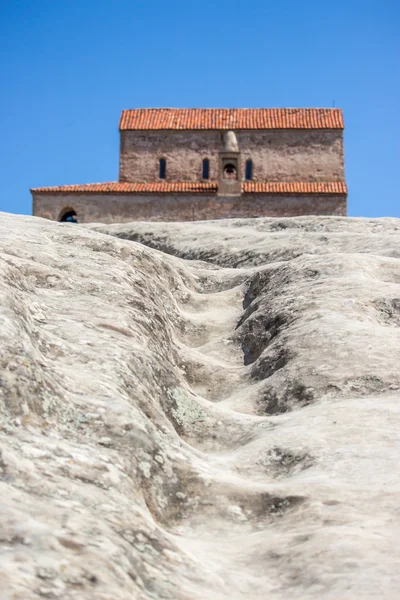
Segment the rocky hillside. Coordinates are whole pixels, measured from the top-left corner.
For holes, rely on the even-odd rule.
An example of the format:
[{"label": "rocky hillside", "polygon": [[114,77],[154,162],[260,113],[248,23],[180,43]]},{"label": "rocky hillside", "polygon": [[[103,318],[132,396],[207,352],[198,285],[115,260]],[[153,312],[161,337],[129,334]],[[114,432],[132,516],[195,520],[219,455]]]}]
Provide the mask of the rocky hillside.
[{"label": "rocky hillside", "polygon": [[335,599],[399,598],[400,590],[398,536],[400,383],[400,220],[328,218],[262,219],[178,224],[144,223],[80,226],[1,214],[0,219],[0,418],[0,588],[5,599],[121,600],[142,599],[198,600]]}]

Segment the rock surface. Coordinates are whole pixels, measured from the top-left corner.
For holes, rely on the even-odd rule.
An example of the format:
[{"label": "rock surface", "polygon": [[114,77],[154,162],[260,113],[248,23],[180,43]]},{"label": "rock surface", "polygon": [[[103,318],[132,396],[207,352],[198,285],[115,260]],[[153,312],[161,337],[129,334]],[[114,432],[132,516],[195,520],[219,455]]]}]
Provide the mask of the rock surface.
[{"label": "rock surface", "polygon": [[0,361],[0,503],[0,586],[2,600],[47,598],[108,600],[155,599],[188,600],[335,599],[398,598],[400,594],[399,552],[400,308],[400,221],[310,217],[198,223],[99,225],[85,227],[1,214],[0,219]]}]

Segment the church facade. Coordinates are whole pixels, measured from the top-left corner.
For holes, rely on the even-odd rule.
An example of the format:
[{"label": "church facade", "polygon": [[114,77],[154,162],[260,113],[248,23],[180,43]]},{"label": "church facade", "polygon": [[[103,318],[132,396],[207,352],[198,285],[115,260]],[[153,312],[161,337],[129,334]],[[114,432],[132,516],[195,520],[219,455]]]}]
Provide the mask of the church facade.
[{"label": "church facade", "polygon": [[126,222],[138,220],[175,221],[267,216],[277,217],[307,215],[347,215],[347,190],[344,171],[343,118],[341,109],[136,109],[123,111],[119,122],[120,146],[119,181],[112,182],[33,188],[33,215],[59,221],[96,222]]}]

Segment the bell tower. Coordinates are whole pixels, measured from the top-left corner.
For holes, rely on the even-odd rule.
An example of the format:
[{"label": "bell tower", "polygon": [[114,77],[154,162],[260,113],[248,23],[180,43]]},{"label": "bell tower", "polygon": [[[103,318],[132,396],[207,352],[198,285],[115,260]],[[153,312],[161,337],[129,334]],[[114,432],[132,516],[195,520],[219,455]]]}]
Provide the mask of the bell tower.
[{"label": "bell tower", "polygon": [[241,196],[241,180],[240,153],[237,140],[236,135],[233,131],[225,131],[222,135],[222,149],[220,153],[219,168],[218,195],[221,196]]}]

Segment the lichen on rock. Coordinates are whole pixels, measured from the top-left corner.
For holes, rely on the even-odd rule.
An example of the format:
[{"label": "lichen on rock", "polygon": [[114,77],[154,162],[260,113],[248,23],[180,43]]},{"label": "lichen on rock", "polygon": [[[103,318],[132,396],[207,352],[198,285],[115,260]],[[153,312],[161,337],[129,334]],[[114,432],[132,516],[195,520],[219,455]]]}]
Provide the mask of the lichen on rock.
[{"label": "lichen on rock", "polygon": [[223,600],[309,598],[396,598],[400,593],[398,538],[398,450],[400,370],[399,286],[400,282],[399,221],[316,217],[235,220],[191,223],[141,223],[81,226],[0,214],[0,505],[0,584],[2,598],[117,599]]}]

